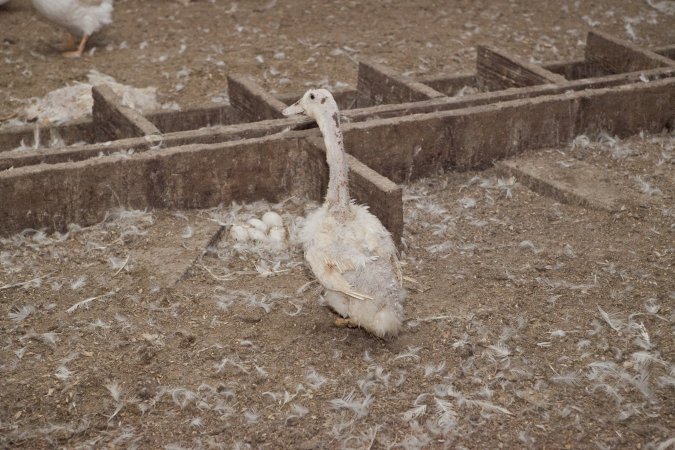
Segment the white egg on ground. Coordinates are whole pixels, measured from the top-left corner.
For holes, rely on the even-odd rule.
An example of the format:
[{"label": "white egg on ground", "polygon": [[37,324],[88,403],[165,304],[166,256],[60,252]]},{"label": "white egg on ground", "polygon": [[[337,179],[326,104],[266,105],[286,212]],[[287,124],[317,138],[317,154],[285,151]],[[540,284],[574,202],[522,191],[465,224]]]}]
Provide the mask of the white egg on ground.
[{"label": "white egg on ground", "polygon": [[263,233],[267,233],[269,227],[266,223],[256,218],[252,218],[247,221],[248,224],[258,230],[262,231]]},{"label": "white egg on ground", "polygon": [[283,227],[283,221],[282,217],[278,214],[272,211],[268,211],[263,215],[262,220],[269,228],[276,227]]},{"label": "white egg on ground", "polygon": [[233,225],[230,230],[230,236],[235,240],[239,242],[246,242],[249,238],[248,228],[240,225]]},{"label": "white egg on ground", "polygon": [[286,230],[282,227],[272,227],[269,233],[269,237],[272,242],[282,243],[285,241],[286,235]]},{"label": "white egg on ground", "polygon": [[268,238],[266,233],[256,228],[250,228],[249,227],[248,232],[250,239],[252,239],[256,241],[263,242],[267,240]]}]

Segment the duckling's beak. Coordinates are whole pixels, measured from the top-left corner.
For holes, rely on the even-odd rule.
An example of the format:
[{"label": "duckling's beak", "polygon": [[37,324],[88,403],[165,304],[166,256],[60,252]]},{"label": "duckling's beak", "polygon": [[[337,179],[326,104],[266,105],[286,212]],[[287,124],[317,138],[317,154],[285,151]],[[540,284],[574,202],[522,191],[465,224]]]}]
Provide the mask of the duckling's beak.
[{"label": "duckling's beak", "polygon": [[289,106],[282,111],[283,116],[288,116],[300,114],[306,113],[305,112],[304,108],[300,105],[300,100]]}]

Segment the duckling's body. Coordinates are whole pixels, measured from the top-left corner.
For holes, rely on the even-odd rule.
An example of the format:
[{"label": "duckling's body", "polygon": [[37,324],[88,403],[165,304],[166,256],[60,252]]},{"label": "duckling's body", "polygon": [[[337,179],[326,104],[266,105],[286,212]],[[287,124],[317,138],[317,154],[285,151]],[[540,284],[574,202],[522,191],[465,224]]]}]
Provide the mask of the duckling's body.
[{"label": "duckling's body", "polygon": [[337,107],[331,94],[326,89],[309,90],[302,99],[284,111],[286,115],[304,112],[316,120],[324,136],[330,173],[328,189],[324,205],[307,216],[300,235],[305,251],[305,257],[316,277],[326,289],[326,300],[333,309],[347,320],[340,322],[361,327],[380,337],[397,335],[403,322],[403,303],[406,295],[401,285],[401,278],[396,249],[390,234],[381,223],[366,207],[354,204],[350,199],[348,188],[348,168],[343,147]]},{"label": "duckling's body", "polygon": [[32,0],[34,6],[38,12],[51,22],[64,28],[68,31],[68,42],[70,46],[74,45],[74,36],[81,38],[77,50],[70,52],[65,52],[63,56],[72,57],[80,57],[90,36],[112,22],[111,14],[113,9],[112,0]]},{"label": "duckling's body", "polygon": [[361,205],[350,204],[349,209],[343,220],[333,217],[326,205],[313,212],[307,217],[300,236],[304,246],[305,257],[317,278],[327,290],[325,297],[329,305],[340,315],[351,320],[353,324],[362,327],[380,337],[397,334],[402,323],[405,292],[401,289],[397,266],[396,250],[390,235],[377,218]]}]

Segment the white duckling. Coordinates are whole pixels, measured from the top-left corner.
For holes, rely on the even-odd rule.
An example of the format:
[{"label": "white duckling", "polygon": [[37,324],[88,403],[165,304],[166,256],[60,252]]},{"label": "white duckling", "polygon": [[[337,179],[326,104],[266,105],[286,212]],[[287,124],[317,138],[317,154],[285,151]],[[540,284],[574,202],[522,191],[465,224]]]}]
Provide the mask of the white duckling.
[{"label": "white duckling", "polygon": [[336,320],[337,325],[360,326],[378,337],[392,336],[398,333],[402,325],[405,294],[396,248],[390,234],[376,217],[363,206],[354,204],[350,199],[348,187],[348,168],[341,131],[338,107],[330,92],[324,89],[308,90],[299,101],[283,110],[283,115],[290,115],[303,113],[315,119],[324,137],[329,173],[329,182],[324,205],[308,215],[300,232],[306,259],[315,275],[326,290],[326,301],[343,319]]},{"label": "white duckling", "polygon": [[74,36],[81,37],[80,41],[75,51],[67,51],[62,54],[67,57],[81,57],[89,37],[106,25],[112,23],[111,15],[113,8],[112,0],[31,0],[34,6],[38,12],[51,22],[64,28],[68,31],[68,48],[76,46]]}]

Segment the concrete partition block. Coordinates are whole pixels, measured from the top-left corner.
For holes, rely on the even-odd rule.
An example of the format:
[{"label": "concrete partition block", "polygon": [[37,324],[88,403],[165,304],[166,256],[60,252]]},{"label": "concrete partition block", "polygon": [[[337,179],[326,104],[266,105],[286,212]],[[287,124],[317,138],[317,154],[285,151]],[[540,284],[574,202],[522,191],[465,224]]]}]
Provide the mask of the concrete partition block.
[{"label": "concrete partition block", "polygon": [[675,45],[666,45],[668,46],[663,46],[653,49],[654,52],[660,55],[675,61]]},{"label": "concrete partition block", "polygon": [[238,122],[234,108],[228,104],[216,104],[177,111],[169,110],[162,110],[150,112],[145,115],[147,119],[151,122],[163,133],[177,132],[221,125],[227,125],[234,124]]},{"label": "concrete partition block", "polygon": [[609,88],[588,91],[583,95],[579,95],[580,108],[576,124],[576,134],[594,134],[603,131],[623,137],[642,132],[658,132],[675,129],[675,78],[667,78],[647,83],[641,82]]},{"label": "concrete partition block", "polygon": [[78,119],[60,125],[52,124],[45,125],[38,123],[8,128],[0,130],[0,156],[6,151],[12,150],[23,145],[29,147],[46,147],[55,141],[62,142],[66,145],[70,145],[77,142],[95,143],[96,139],[96,135],[93,124],[92,119]]},{"label": "concrete partition block", "polygon": [[554,146],[572,139],[576,114],[576,103],[565,96],[546,96],[453,110],[353,123],[344,125],[344,135],[345,145],[349,152],[365,164],[397,183],[405,182],[450,168],[467,169],[487,167],[494,161],[534,147]]},{"label": "concrete partition block", "polygon": [[464,74],[449,75],[451,76],[445,75],[426,76],[418,79],[417,81],[432,88],[433,89],[448,96],[456,95],[462,88],[469,87],[475,88],[477,84],[476,74],[472,73],[462,73]]},{"label": "concrete partition block", "polygon": [[349,152],[365,164],[397,183],[432,174],[447,168],[474,169],[488,166],[496,160],[514,155],[531,148],[553,147],[570,142],[576,135],[603,130],[623,137],[643,130],[658,131],[675,128],[675,78],[667,78],[647,83],[641,82],[609,88],[572,91],[451,110],[344,124],[345,145]]},{"label": "concrete partition block", "polygon": [[601,66],[606,70],[612,73],[622,73],[653,69],[664,67],[675,67],[675,62],[671,59],[649,50],[641,48],[632,43],[598,31],[589,31],[586,42],[585,59]]},{"label": "concrete partition block", "polygon": [[360,61],[358,71],[357,92],[356,107],[364,107],[381,104],[422,101],[429,99],[444,97],[445,95],[425,85],[398,74],[393,70],[376,63],[367,61]]},{"label": "concrete partition block", "polygon": [[327,177],[322,159],[316,157],[316,150],[306,142],[303,134],[286,133],[283,138],[269,137],[209,145],[195,145],[151,150],[125,158],[110,156],[69,163],[45,164],[23,167],[0,172],[0,196],[3,200],[3,206],[0,210],[0,235],[13,234],[27,227],[63,230],[70,223],[89,225],[102,220],[106,212],[117,206],[140,209],[149,208],[206,208],[237,201],[254,201],[262,199],[277,202],[290,196],[309,197],[318,200],[321,195],[321,180]]},{"label": "concrete partition block", "polygon": [[101,85],[92,87],[92,94],[94,103],[92,111],[94,127],[98,141],[112,140],[161,134],[157,127],[138,112],[131,108],[122,105],[120,97],[114,93],[112,89],[106,85]]},{"label": "concrete partition block", "polygon": [[524,62],[504,51],[489,46],[481,45],[477,49],[477,60],[476,64],[477,74],[477,83],[480,88],[492,91],[506,89],[514,87],[524,87],[552,83],[562,83],[566,81],[563,76],[549,71],[539,66]]},{"label": "concrete partition block", "polygon": [[304,118],[289,118],[285,119],[211,127],[197,130],[183,131],[158,135],[152,135],[139,138],[120,139],[112,142],[108,145],[94,144],[53,148],[43,148],[18,152],[10,152],[0,153],[0,170],[4,170],[10,167],[19,167],[36,164],[47,163],[52,164],[69,161],[79,161],[93,157],[104,156],[119,153],[121,157],[143,152],[155,147],[163,148],[194,144],[210,144],[261,137],[283,132],[293,128],[300,127],[306,122]]},{"label": "concrete partition block", "polygon": [[231,105],[235,110],[240,121],[251,122],[270,119],[283,118],[282,110],[287,106],[277,99],[248,77],[240,75],[228,75],[228,91]]}]

